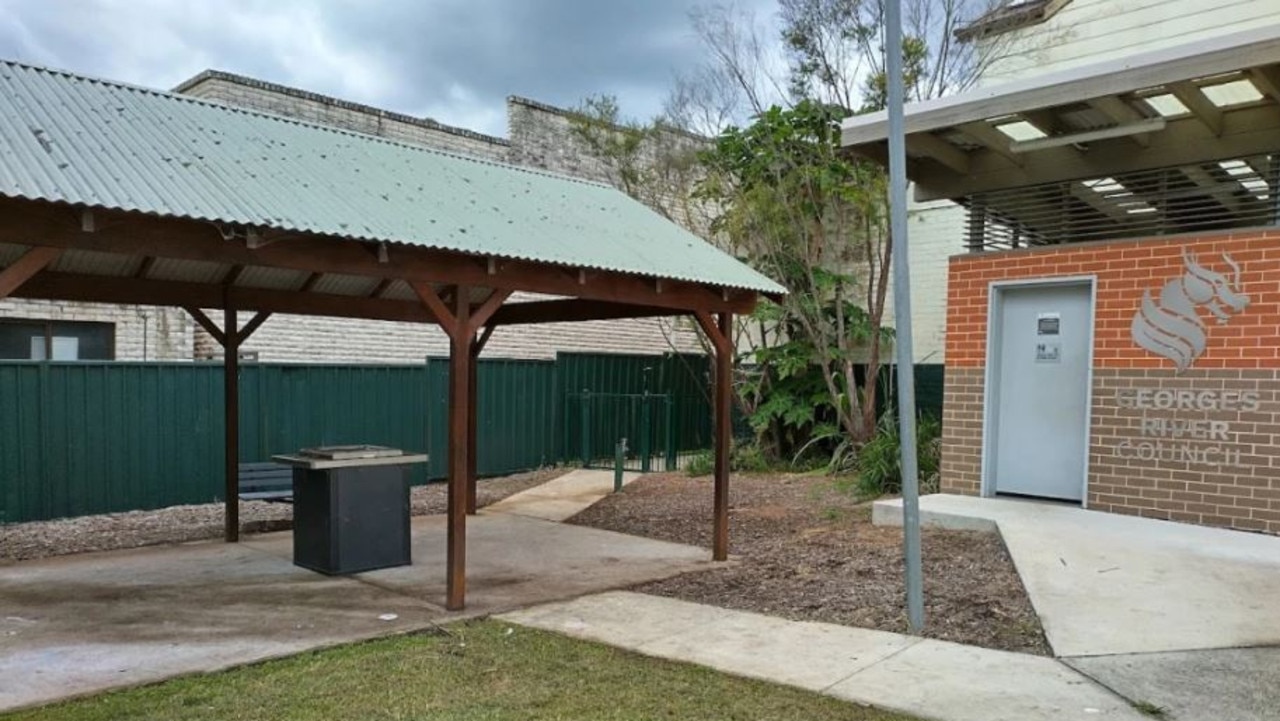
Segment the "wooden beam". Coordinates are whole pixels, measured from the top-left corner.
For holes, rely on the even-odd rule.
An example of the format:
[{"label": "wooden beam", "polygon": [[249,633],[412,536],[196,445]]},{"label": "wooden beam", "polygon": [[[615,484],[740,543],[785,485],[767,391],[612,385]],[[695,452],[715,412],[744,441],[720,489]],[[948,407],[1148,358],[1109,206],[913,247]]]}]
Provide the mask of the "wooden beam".
[{"label": "wooden beam", "polygon": [[729,544],[728,521],[730,458],[730,447],[732,440],[731,417],[733,357],[732,330],[732,315],[723,312],[715,318],[706,313],[697,313],[697,319],[715,349],[714,430],[714,446],[713,561],[727,561]]},{"label": "wooden beam", "polygon": [[323,273],[317,272],[313,272],[308,278],[307,277],[299,288],[299,292],[306,293],[312,290],[319,281],[323,277]]},{"label": "wooden beam", "polygon": [[239,333],[237,327],[237,308],[228,302],[224,307],[225,328],[224,359],[224,534],[226,543],[234,543],[239,541],[239,489],[238,476],[239,454],[239,393],[238,388],[239,372]]},{"label": "wooden beam", "polygon": [[497,325],[512,325],[631,318],[664,317],[675,317],[689,314],[669,308],[575,299],[509,303],[504,305],[491,317],[491,323]]},{"label": "wooden beam", "polygon": [[[477,514],[478,474],[478,378],[479,358],[482,343],[474,342],[469,353],[469,361],[467,396],[466,402],[469,409],[468,417],[467,448],[467,466],[466,475],[467,479],[466,512],[468,516]],[[486,330],[494,328],[489,325]]]},{"label": "wooden beam", "polygon": [[395,263],[380,264],[361,242],[343,238],[303,236],[255,250],[223,240],[216,227],[206,223],[181,219],[158,218],[139,213],[96,211],[99,218],[97,233],[84,233],[67,218],[63,205],[15,198],[0,198],[0,243],[30,244],[35,237],[43,246],[82,249],[136,256],[149,256],[326,273],[338,273],[430,283],[460,283],[475,286],[676,309],[743,312],[755,302],[756,292],[733,290],[726,301],[718,288],[667,279],[660,294],[653,286],[652,279],[622,272],[592,271],[585,284],[579,285],[576,278],[559,266],[520,260],[495,260],[495,272],[490,275],[486,258],[421,247],[395,247]]},{"label": "wooden beam", "polygon": [[457,325],[457,320],[454,314],[450,311],[430,284],[419,282],[409,282],[410,286],[426,308],[437,318],[439,323],[446,332],[452,335]]},{"label": "wooden beam", "polygon": [[134,277],[138,279],[147,279],[153,266],[155,265],[156,258],[152,256],[144,257],[136,272],[134,273]]},{"label": "wooden beam", "polygon": [[374,299],[381,298],[388,288],[394,283],[394,279],[384,278],[377,285],[368,295],[369,298]]},{"label": "wooden beam", "polygon": [[471,311],[469,325],[466,331],[472,336],[483,327],[511,294],[511,291],[503,289],[492,289],[490,294],[484,302]]},{"label": "wooden beam", "polygon": [[59,257],[63,252],[60,248],[34,247],[28,250],[20,257],[0,272],[0,300],[7,297]]},{"label": "wooden beam", "polygon": [[98,276],[44,271],[14,292],[15,297],[121,304],[153,305],[204,308],[220,307],[226,299],[232,300],[239,309],[263,312],[406,322],[437,322],[436,318],[422,303],[389,299],[372,299],[356,296],[242,287],[225,288],[221,285]]},{"label": "wooden beam", "polygon": [[931,133],[920,133],[906,138],[907,146],[940,163],[957,173],[964,174],[968,172],[969,164],[969,157],[966,152],[943,139]]},{"label": "wooden beam", "polygon": [[265,311],[260,311],[253,316],[247,324],[240,330],[238,339],[241,344],[250,337],[273,313]]},{"label": "wooden beam", "polygon": [[241,264],[233,265],[223,277],[221,283],[226,286],[233,286],[245,270],[245,266]]},{"label": "wooden beam", "polygon": [[473,364],[470,349],[475,337],[465,331],[470,327],[470,308],[465,287],[460,286],[455,301],[453,313],[454,322],[447,327],[450,338],[449,414],[447,463],[448,471],[447,530],[447,580],[446,609],[459,611],[465,607],[466,585],[466,532],[471,444],[469,438],[471,408],[470,399],[470,377]]},{"label": "wooden beam", "polygon": [[[1107,96],[1088,101],[1090,106],[1118,125],[1130,124],[1147,119],[1145,115],[1137,110],[1125,100],[1115,96]],[[1137,145],[1144,148],[1149,147],[1151,143],[1151,134],[1141,133],[1127,136],[1128,140]]]},{"label": "wooden beam", "polygon": [[1185,105],[1199,121],[1203,123],[1212,133],[1216,137],[1222,135],[1224,127],[1222,109],[1215,105],[1197,86],[1190,82],[1174,83],[1170,88],[1175,97]]},{"label": "wooden beam", "polygon": [[484,327],[475,344],[475,355],[478,357],[483,350],[495,330],[497,326],[491,323]]},{"label": "wooden beam", "polygon": [[212,336],[217,343],[225,349],[227,346],[228,339],[223,329],[219,328],[200,308],[191,306],[185,306],[184,309],[204,330]]},{"label": "wooden beam", "polygon": [[1012,139],[986,122],[977,122],[961,125],[956,128],[990,151],[1019,167],[1023,165],[1024,158],[1011,150]]}]

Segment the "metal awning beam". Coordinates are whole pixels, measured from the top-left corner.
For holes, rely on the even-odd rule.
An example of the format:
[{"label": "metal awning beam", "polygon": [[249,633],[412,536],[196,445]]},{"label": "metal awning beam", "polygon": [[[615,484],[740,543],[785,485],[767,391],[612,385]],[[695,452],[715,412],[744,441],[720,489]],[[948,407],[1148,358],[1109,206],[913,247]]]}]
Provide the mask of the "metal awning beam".
[{"label": "metal awning beam", "polygon": [[[1121,63],[1110,61],[1077,67],[908,106],[905,119],[906,133],[936,132],[967,123],[976,122],[1105,97],[1122,95],[1190,80],[1271,65],[1280,57],[1280,23],[1193,43],[1136,55]],[[843,123],[842,144],[849,146],[883,142],[887,136],[887,112],[879,112],[851,117]]]},{"label": "metal awning beam", "polygon": [[[1103,177],[1168,167],[1206,163],[1226,159],[1273,153],[1280,148],[1280,114],[1274,104],[1266,104],[1238,110],[1225,115],[1223,133],[1219,138],[1194,116],[1168,120],[1165,131],[1152,134],[1149,148],[1129,153],[1110,150],[1078,152],[1070,147],[1051,148],[1021,155],[1025,160],[1023,167],[1015,167],[1002,157],[988,153],[974,154],[969,174],[940,173],[917,179],[916,198],[922,201],[957,198],[977,193],[1063,181]],[[1104,141],[1104,143],[1123,143],[1120,139]]]},{"label": "metal awning beam", "polygon": [[[953,199],[989,191],[1225,159],[1280,150],[1280,65],[1280,23],[1129,57],[1122,63],[1104,62],[1036,76],[959,95],[916,103],[906,109],[907,154],[936,161],[909,166],[909,178],[916,182],[917,200]],[[886,112],[850,117],[842,126],[842,143],[851,152],[883,163],[888,129]],[[1225,82],[1231,76],[1249,78],[1264,96],[1262,101],[1220,107],[1209,98],[1200,85]],[[1167,128],[1158,129],[1159,118],[1132,98],[1152,92],[1174,94],[1191,112],[1191,116],[1165,117]],[[994,126],[1019,117],[1044,131],[1047,138],[1014,142]],[[984,149],[970,152],[945,140],[957,133],[965,134]],[[1103,115],[1113,128],[1078,116],[1079,107],[1087,105]],[[952,149],[963,153],[968,167],[958,162]],[[1129,132],[1145,123],[1152,126],[1139,132]]]}]

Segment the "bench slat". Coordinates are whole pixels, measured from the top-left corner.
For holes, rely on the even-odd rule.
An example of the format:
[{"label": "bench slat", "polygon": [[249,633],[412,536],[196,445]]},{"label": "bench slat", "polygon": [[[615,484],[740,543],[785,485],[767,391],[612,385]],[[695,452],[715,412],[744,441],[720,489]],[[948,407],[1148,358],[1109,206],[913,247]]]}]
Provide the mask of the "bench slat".
[{"label": "bench slat", "polygon": [[255,500],[292,502],[292,468],[277,463],[266,462],[262,463],[243,463],[238,466],[239,494],[240,500]]}]

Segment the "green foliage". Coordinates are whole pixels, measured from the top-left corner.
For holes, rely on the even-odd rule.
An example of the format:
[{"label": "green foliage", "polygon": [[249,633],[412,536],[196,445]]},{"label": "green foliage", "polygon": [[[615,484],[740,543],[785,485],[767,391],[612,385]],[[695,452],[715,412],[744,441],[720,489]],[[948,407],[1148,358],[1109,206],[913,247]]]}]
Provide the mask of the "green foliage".
[{"label": "green foliage", "polygon": [[[900,493],[902,489],[901,450],[900,436],[896,413],[887,410],[880,416],[877,432],[873,439],[861,448],[856,456],[859,492],[869,496]],[[935,419],[926,415],[917,421],[917,459],[921,493],[937,492],[939,484],[939,475],[941,440],[941,424]]]},{"label": "green foliage", "polygon": [[769,471],[774,469],[776,464],[770,462],[763,450],[757,443],[742,443],[734,446],[731,458],[731,469],[737,472],[756,473]]},{"label": "green foliage", "polygon": [[[848,115],[842,107],[804,99],[791,108],[770,107],[745,128],[729,127],[701,157],[708,174],[698,189],[699,197],[722,209],[712,225],[746,261],[784,283],[792,292],[778,304],[761,303],[751,321],[770,341],[758,343],[750,358],[759,370],[747,378],[743,391],[752,428],[774,458],[787,459],[809,443],[820,426],[833,425],[859,445],[867,439],[875,390],[862,387],[855,366],[877,356],[879,345],[888,333],[879,326],[883,297],[873,279],[883,268],[884,177],[880,170],[840,152],[840,121]],[[841,442],[836,436],[820,440],[825,447]]]},{"label": "green foliage", "polygon": [[691,457],[684,470],[687,475],[691,477],[697,477],[711,475],[714,471],[714,453],[710,450],[704,450]]}]

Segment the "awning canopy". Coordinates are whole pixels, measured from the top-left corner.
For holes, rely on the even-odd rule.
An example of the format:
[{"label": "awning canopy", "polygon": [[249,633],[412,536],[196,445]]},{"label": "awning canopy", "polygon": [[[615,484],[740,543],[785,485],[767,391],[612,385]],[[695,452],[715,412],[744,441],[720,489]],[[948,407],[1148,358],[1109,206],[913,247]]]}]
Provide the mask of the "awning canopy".
[{"label": "awning canopy", "polygon": [[[715,350],[715,458],[713,558],[724,561],[728,553],[728,484],[734,313],[750,313],[761,295],[781,295],[783,287],[611,187],[456,155],[172,94],[0,60],[0,300],[9,297],[182,307],[224,347],[224,494],[227,541],[238,540],[238,361],[240,345],[274,313],[298,314],[435,323],[449,338],[447,608],[463,608],[466,590],[466,514],[475,510],[477,357],[496,327],[509,324],[678,315],[693,316]],[[519,292],[556,298],[508,303]],[[222,309],[221,327],[201,309]],[[240,311],[255,313],[242,325]]]},{"label": "awning canopy", "polygon": [[[916,183],[918,200],[961,198],[978,194],[1064,181],[1102,178],[1150,170],[1280,153],[1280,24],[1130,57],[1127,61],[1089,65],[907,106],[905,120],[909,178]],[[886,156],[887,112],[850,117],[843,126],[843,142],[852,152],[882,162]]]}]

